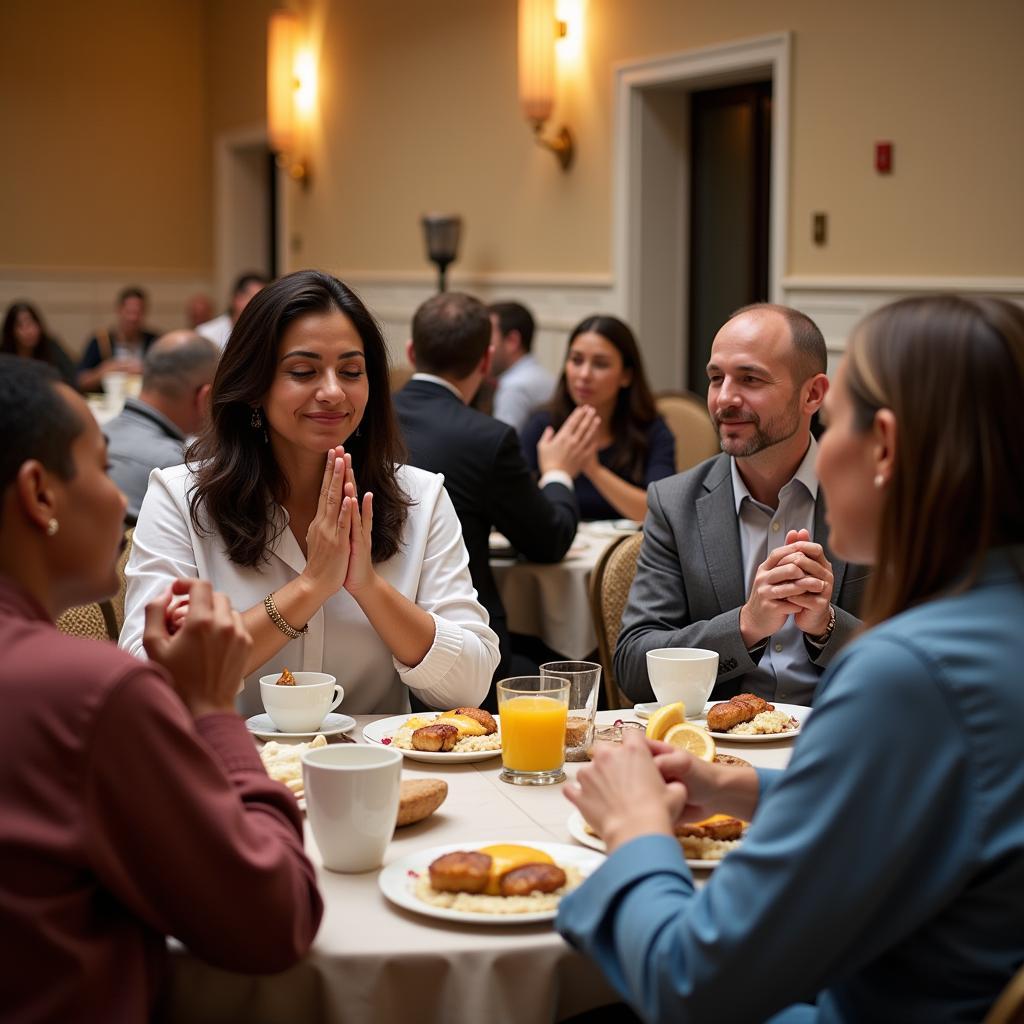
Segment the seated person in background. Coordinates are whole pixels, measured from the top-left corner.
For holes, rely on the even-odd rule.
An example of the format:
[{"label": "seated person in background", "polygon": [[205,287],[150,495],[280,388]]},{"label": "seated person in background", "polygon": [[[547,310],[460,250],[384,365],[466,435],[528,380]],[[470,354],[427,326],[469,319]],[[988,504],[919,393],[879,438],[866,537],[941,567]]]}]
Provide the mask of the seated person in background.
[{"label": "seated person in background", "polygon": [[403,449],[389,389],[386,344],[372,316],[354,293],[330,275],[307,269],[281,278],[260,291],[242,312],[221,358],[211,395],[211,419],[182,467],[154,471],[140,513],[127,569],[127,587],[121,647],[142,653],[146,606],[180,575],[209,580],[239,608],[255,643],[246,664],[241,707],[248,716],[262,711],[258,677],[290,667],[334,674],[345,687],[344,710],[351,714],[408,712],[410,690],[427,706],[449,708],[480,703],[499,659],[498,643],[473,589],[459,522],[440,476],[401,464]]},{"label": "seated person in background", "polygon": [[493,347],[491,374],[496,377],[492,413],[494,417],[521,432],[531,414],[538,408],[551,400],[557,380],[531,353],[535,327],[534,318],[526,307],[516,302],[497,302],[487,307],[492,326],[491,342]]},{"label": "seated person in background", "polygon": [[132,525],[136,522],[152,469],[180,465],[184,460],[184,445],[187,437],[196,433],[208,417],[210,392],[220,352],[213,343],[193,332],[181,330],[166,334],[150,347],[143,361],[142,387],[138,398],[128,397],[121,413],[105,425],[111,477],[128,500],[127,521]]},{"label": "seated person in background", "polygon": [[58,341],[48,334],[40,314],[31,303],[20,301],[11,304],[5,314],[0,342],[0,352],[38,360],[53,366],[64,383],[74,387],[76,376],[74,364]]},{"label": "seated person in background", "polygon": [[[844,558],[875,565],[865,602],[865,630],[829,666],[785,772],[708,764],[670,746],[627,735],[621,750],[604,747],[567,787],[567,795],[608,844],[609,858],[581,887],[562,900],[556,927],[592,957],[645,1021],[942,1022],[980,1021],[1024,960],[1024,759],[1020,757],[1024,699],[1020,664],[1024,595],[1024,439],[1018,420],[1024,385],[1024,310],[998,299],[938,296],[900,301],[874,312],[855,330],[824,406],[828,421],[816,467],[828,499],[833,544]],[[753,821],[740,847],[729,854],[698,892],[672,832],[674,822],[701,819],[712,811]]]},{"label": "seated person in background", "polygon": [[214,307],[210,296],[204,293],[196,293],[187,300],[185,308],[185,322],[187,329],[194,330],[198,325],[210,320],[214,317]]},{"label": "seated person in background", "polygon": [[117,299],[117,323],[114,328],[99,331],[87,343],[77,369],[77,385],[83,392],[96,392],[102,390],[102,378],[106,373],[117,372],[139,375],[142,371],[142,359],[147,349],[157,339],[157,334],[144,328],[147,304],[147,294],[138,286],[131,286],[122,290]]},{"label": "seated person in background", "polygon": [[175,636],[168,635],[166,617],[172,591],[166,591],[145,611],[147,662],[130,657],[111,644],[63,635],[52,622],[65,609],[115,593],[125,500],[105,472],[105,441],[85,402],[47,367],[0,354],[0,651],[0,748],[0,943],[5,953],[0,992],[5,1020],[150,1020],[159,992],[167,935],[173,935],[206,961],[233,972],[278,972],[295,963],[309,949],[323,912],[314,870],[303,853],[302,816],[288,788],[267,778],[249,733],[231,706],[251,640],[227,600],[201,581],[175,582],[173,593],[191,597],[190,612]]},{"label": "seated person in background", "polygon": [[[554,436],[544,438],[540,446],[541,481],[538,488],[523,457],[515,429],[467,406],[487,372],[490,359],[491,326],[485,306],[469,295],[447,292],[429,299],[416,312],[406,353],[418,371],[393,400],[409,453],[409,464],[442,475],[462,527],[472,580],[500,643],[501,657],[494,679],[537,673],[537,666],[511,653],[505,612],[488,560],[488,535],[493,526],[500,530],[520,553],[536,562],[556,562],[564,556],[574,537],[579,516],[572,482],[593,442],[598,425],[592,409],[579,409]],[[493,686],[485,706],[495,709]]]},{"label": "seated person in background", "polygon": [[859,625],[856,614],[867,571],[839,560],[827,545],[826,510],[814,466],[818,446],[810,434],[810,422],[828,390],[826,346],[819,329],[808,317],[787,307],[762,304],[739,310],[716,334],[708,367],[708,408],[724,453],[649,489],[643,544],[615,652],[615,671],[621,687],[635,701],[653,700],[646,664],[646,651],[669,647],[705,648],[719,652],[718,679],[712,697],[720,701],[743,691],[790,704],[810,704],[822,671]]},{"label": "seated person in background", "polygon": [[219,316],[198,325],[195,329],[197,333],[207,338],[223,350],[234,326],[248,302],[268,283],[268,277],[258,272],[249,271],[240,275],[235,282],[228,310]]},{"label": "seated person in background", "polygon": [[675,472],[675,442],[671,431],[657,413],[634,336],[626,324],[612,316],[591,316],[582,321],[570,335],[565,366],[549,408],[532,416],[521,434],[525,456],[535,472],[538,468],[538,441],[560,427],[576,407],[594,407],[601,421],[596,448],[587,459],[575,483],[583,520],[622,518],[643,520],[647,486]]}]

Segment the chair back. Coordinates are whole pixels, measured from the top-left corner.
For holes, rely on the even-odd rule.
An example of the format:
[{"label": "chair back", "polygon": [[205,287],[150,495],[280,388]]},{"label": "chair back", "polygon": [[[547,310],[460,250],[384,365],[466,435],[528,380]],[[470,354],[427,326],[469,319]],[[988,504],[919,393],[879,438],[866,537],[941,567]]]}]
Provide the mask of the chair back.
[{"label": "chair back", "polygon": [[69,608],[57,618],[56,625],[61,632],[71,636],[117,642],[119,630],[110,601],[106,601]]},{"label": "chair back", "polygon": [[983,1024],[1024,1024],[1024,964],[1018,970],[989,1011],[984,1020]]},{"label": "chair back", "polygon": [[613,541],[601,555],[591,575],[589,592],[592,617],[598,644],[598,653],[602,666],[607,702],[610,709],[632,706],[630,701],[619,690],[614,674],[613,662],[614,652],[631,586],[636,573],[638,557],[643,537],[641,532],[626,535]]},{"label": "chair back", "polygon": [[663,391],[656,396],[655,401],[658,413],[665,421],[675,438],[676,471],[681,472],[721,452],[716,432],[710,421],[706,404],[698,395],[683,391]]},{"label": "chair back", "polygon": [[125,545],[117,564],[117,570],[119,582],[118,592],[110,599],[119,635],[124,623],[124,610],[126,587],[125,569],[131,551],[134,528],[130,528],[126,531],[124,539]]}]

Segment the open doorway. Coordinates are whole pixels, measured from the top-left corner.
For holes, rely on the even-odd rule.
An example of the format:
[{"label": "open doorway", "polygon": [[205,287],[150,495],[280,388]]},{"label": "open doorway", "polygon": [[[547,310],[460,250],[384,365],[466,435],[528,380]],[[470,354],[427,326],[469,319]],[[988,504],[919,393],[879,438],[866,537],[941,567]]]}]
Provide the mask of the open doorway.
[{"label": "open doorway", "polygon": [[688,334],[679,340],[688,352],[688,388],[703,395],[707,392],[705,371],[715,333],[733,311],[743,306],[769,299],[768,279],[772,85],[769,80],[743,85],[695,91],[690,94],[690,152],[691,156],[689,233]]},{"label": "open doorway", "polygon": [[[749,300],[781,300],[786,248],[789,133],[789,33],[783,33],[627,64],[616,69],[616,97],[613,250],[616,308],[634,327],[642,345],[649,376],[664,388],[704,389],[706,352],[715,331],[731,310]],[[708,283],[704,275],[727,263],[725,252],[736,244],[738,230],[731,225],[715,234],[713,206],[741,202],[734,197],[704,197],[702,179],[716,177],[713,170],[706,175],[695,163],[694,151],[714,133],[695,124],[703,118],[702,106],[729,108],[728,98],[741,88],[750,90],[761,128],[750,127],[754,133],[751,174],[759,185],[740,205],[760,211],[745,220],[752,256],[742,259],[745,288],[732,291],[721,272]],[[700,246],[720,244],[713,260]],[[709,300],[695,311],[693,298]]]},{"label": "open doorway", "polygon": [[219,301],[226,299],[233,282],[241,272],[256,271],[272,278],[283,272],[284,207],[280,186],[280,174],[269,148],[265,131],[257,130],[226,135],[218,140],[217,151],[215,215],[215,237],[216,283]]}]

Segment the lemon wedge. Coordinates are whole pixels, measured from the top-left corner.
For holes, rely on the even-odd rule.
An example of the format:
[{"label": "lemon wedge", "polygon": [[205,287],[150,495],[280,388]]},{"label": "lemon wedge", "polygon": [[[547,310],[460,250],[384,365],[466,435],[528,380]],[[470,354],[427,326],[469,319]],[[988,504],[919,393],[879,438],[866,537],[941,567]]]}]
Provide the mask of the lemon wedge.
[{"label": "lemon wedge", "polygon": [[648,739],[660,740],[664,738],[669,729],[685,721],[685,708],[683,702],[676,702],[659,707],[649,718],[646,727],[645,734]]},{"label": "lemon wedge", "polygon": [[703,761],[710,762],[714,760],[716,749],[714,740],[705,729],[688,722],[683,722],[671,726],[662,737],[663,741],[689,753]]}]

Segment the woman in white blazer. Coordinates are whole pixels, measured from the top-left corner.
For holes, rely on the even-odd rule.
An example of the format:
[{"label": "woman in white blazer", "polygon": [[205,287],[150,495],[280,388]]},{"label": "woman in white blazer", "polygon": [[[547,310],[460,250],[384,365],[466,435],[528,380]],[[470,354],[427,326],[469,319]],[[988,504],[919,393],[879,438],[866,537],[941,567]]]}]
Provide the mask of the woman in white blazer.
[{"label": "woman in white blazer", "polygon": [[391,404],[385,343],[374,320],[359,298],[337,279],[317,271],[299,271],[264,288],[242,312],[220,362],[212,393],[210,422],[181,467],[154,471],[141,509],[127,570],[126,616],[120,646],[141,653],[145,605],[179,577],[207,578],[239,608],[255,643],[239,703],[246,715],[262,711],[257,678],[285,668],[331,672],[345,686],[344,710],[350,713],[399,712],[409,710],[409,689],[431,707],[476,705],[485,695],[499,656],[497,640],[472,586],[460,525],[440,476],[399,464],[403,453]]}]

